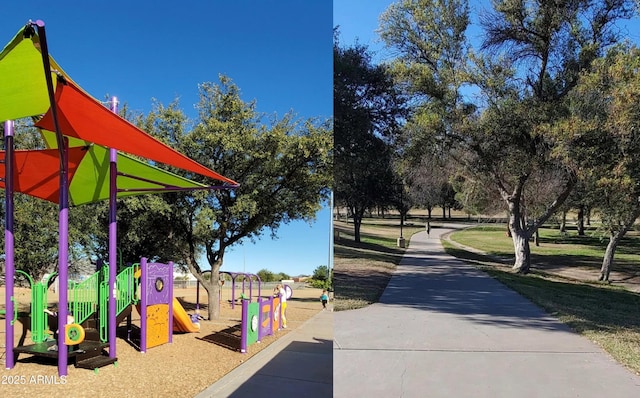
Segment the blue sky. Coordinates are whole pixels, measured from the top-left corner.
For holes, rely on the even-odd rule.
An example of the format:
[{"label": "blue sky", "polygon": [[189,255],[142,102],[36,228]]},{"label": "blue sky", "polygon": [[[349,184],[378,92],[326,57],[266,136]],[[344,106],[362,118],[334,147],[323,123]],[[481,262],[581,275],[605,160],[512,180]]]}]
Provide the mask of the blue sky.
[{"label": "blue sky", "polygon": [[[154,0],[142,1],[120,0],[102,1],[68,0],[49,1],[32,0],[25,2],[12,1],[2,5],[3,22],[0,26],[0,46],[4,46],[28,20],[44,20],[50,53],[67,73],[92,96],[101,100],[107,95],[116,96],[132,110],[148,113],[154,99],[166,105],[178,97],[182,108],[189,117],[195,118],[194,105],[198,98],[198,83],[216,82],[220,74],[229,76],[240,89],[245,101],[256,100],[258,112],[281,116],[293,110],[299,118],[329,118],[332,114],[332,4],[325,0],[237,0],[183,1]],[[226,254],[222,270],[256,272],[263,268],[292,275],[309,274],[319,265],[327,265],[329,258],[330,211],[325,209],[317,215],[316,223],[294,222],[280,227],[277,240],[272,240],[268,232],[255,244],[248,242]]]}]

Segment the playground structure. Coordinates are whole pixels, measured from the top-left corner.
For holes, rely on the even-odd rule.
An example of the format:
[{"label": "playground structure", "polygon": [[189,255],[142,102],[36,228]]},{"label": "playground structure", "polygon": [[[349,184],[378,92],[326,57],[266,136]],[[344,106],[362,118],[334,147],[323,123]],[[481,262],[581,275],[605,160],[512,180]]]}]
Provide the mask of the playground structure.
[{"label": "playground structure", "polygon": [[263,337],[269,336],[274,334],[276,330],[281,330],[283,326],[282,320],[283,310],[280,296],[276,297],[272,296],[268,297],[262,297],[258,296],[257,301],[252,303],[250,300],[242,300],[241,342],[240,352],[246,353],[247,349],[251,344],[261,341]]},{"label": "playground structure", "polygon": [[[198,332],[199,328],[194,326],[186,312],[173,296],[173,264],[149,263],[146,258],[142,258],[139,264],[120,267],[116,282],[116,316],[114,321],[109,315],[107,302],[108,298],[108,286],[109,264],[103,264],[99,270],[80,283],[69,283],[69,313],[73,322],[67,324],[64,331],[65,341],[68,346],[68,357],[76,367],[97,370],[98,368],[115,362],[115,358],[105,355],[103,349],[108,348],[108,324],[115,321],[116,329],[126,318],[127,322],[127,340],[136,347],[131,335],[132,329],[131,321],[132,309],[135,304],[140,316],[140,344],[136,346],[143,354],[150,348],[172,342],[173,332]],[[16,346],[14,350],[15,355],[24,354],[52,358],[57,358],[57,346],[47,314],[47,289],[48,281],[53,275],[41,282],[33,282],[32,278],[22,271],[16,271],[26,276],[31,286],[31,308],[29,314],[32,344]],[[27,330],[23,330],[23,341]]]},{"label": "playground structure", "polygon": [[[104,264],[99,270],[80,283],[70,282],[68,287],[69,301],[67,322],[61,333],[57,326],[58,333],[63,335],[67,349],[67,355],[77,367],[95,370],[100,367],[116,362],[116,358],[112,358],[102,352],[108,345],[108,324],[114,322],[119,325],[125,317],[130,319],[132,305],[136,300],[134,293],[134,274],[132,266],[121,269],[116,278],[116,303],[117,313],[111,318],[108,309],[108,276],[110,272],[110,265]],[[29,275],[21,271],[15,271],[26,276],[31,286],[31,309],[28,315],[30,319],[31,339],[34,344],[16,346],[13,351],[16,361],[20,353],[57,359],[59,346],[50,330],[54,326],[49,323],[47,296],[48,281],[54,274],[42,282],[34,282]],[[23,342],[26,330],[23,330]],[[18,316],[14,316],[14,322]]]},{"label": "playground structure", "polygon": [[136,307],[141,317],[140,336],[140,351],[145,352],[149,349],[165,343],[172,343],[173,332],[191,333],[199,331],[199,325],[195,324],[179,302],[173,295],[173,262],[167,265],[159,263],[148,263],[144,257],[140,264],[141,275],[140,286],[140,300]]},{"label": "playground structure", "polygon": [[[278,295],[276,298],[271,294],[267,297],[262,297],[262,282],[259,276],[256,274],[241,272],[219,271],[219,274],[228,275],[231,277],[231,295],[230,304],[232,309],[235,309],[236,299],[235,290],[238,276],[242,282],[242,291],[239,298],[241,305],[240,342],[239,352],[246,353],[249,346],[254,343],[261,341],[264,337],[272,335],[278,330],[283,329],[283,309],[281,303],[282,298]],[[290,286],[284,285],[285,292],[287,299],[291,297],[293,292]],[[253,279],[255,278],[257,282],[258,291],[254,302],[253,287]],[[198,282],[196,293],[196,311],[199,311],[199,284]],[[221,306],[222,298],[222,289],[220,289],[219,304]],[[248,282],[248,297],[245,293],[247,280]],[[225,280],[219,279],[222,283]]]},{"label": "playground structure", "polygon": [[[89,337],[80,326],[86,306],[94,313],[105,314],[106,324],[98,327],[106,335],[106,343],[101,337],[93,350],[100,353],[108,345],[108,360],[102,354],[99,361],[94,359],[94,368],[116,361],[116,336],[118,296],[128,289],[119,285],[116,266],[102,270],[98,289],[95,280],[84,290],[90,297],[69,300],[68,264],[69,260],[68,209],[71,204],[78,205],[103,200],[109,200],[109,264],[116,264],[116,198],[147,193],[202,189],[231,189],[237,187],[237,183],[205,167],[163,144],[117,115],[117,101],[114,96],[109,109],[79,88],[49,55],[44,22],[30,20],[0,52],[0,121],[4,121],[5,149],[2,153],[0,175],[5,175],[0,184],[5,190],[5,350],[6,369],[14,368],[19,352],[14,343],[14,326],[17,315],[14,294],[14,279],[16,272],[14,257],[14,214],[13,194],[20,192],[59,204],[59,246],[58,253],[59,275],[58,326],[57,349],[41,354],[58,358],[58,375],[66,376],[69,356],[81,353],[76,347],[84,344],[83,352],[88,350]],[[14,120],[26,117],[38,118],[34,126],[39,129],[49,149],[14,150]],[[183,178],[136,159],[119,151],[185,170],[222,182],[218,185],[208,186]],[[32,311],[38,330],[43,330],[44,318]],[[37,295],[41,295],[43,285],[37,285],[31,281]],[[123,298],[124,307],[131,308],[131,302]],[[99,294],[99,304],[93,302]],[[69,314],[74,320],[68,324]]]},{"label": "playground structure", "polygon": [[[243,300],[247,299],[251,302],[253,295],[253,289],[252,282],[254,277],[257,281],[258,285],[258,291],[257,298],[261,297],[261,287],[262,283],[259,276],[255,274],[249,273],[241,272],[219,271],[219,274],[225,274],[231,276],[231,299],[230,301],[232,310],[235,306],[236,300],[235,294],[236,282],[236,278],[241,277],[242,285],[242,292],[239,299]],[[245,283],[248,279],[249,285],[249,296],[247,297],[245,293]],[[222,303],[221,288],[220,292],[219,303]]]}]

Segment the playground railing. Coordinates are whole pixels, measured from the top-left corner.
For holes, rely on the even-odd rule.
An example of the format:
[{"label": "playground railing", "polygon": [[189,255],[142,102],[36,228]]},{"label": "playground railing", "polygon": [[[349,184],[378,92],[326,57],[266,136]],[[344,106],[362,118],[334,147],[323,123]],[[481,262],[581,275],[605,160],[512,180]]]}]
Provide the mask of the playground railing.
[{"label": "playground railing", "polygon": [[102,342],[106,342],[108,339],[108,299],[109,295],[108,270],[108,265],[104,264],[102,270],[106,270],[105,275],[100,282],[99,287],[99,306],[100,310],[98,315],[99,321],[98,327],[100,339]]},{"label": "playground railing", "polygon": [[[116,317],[126,308],[134,302],[134,267],[130,266],[123,269],[116,277]],[[99,331],[101,341],[106,342],[108,339],[108,299],[109,295],[108,274],[108,265],[105,264],[102,268],[107,270],[103,279],[100,284],[100,308],[105,309],[99,312]]]},{"label": "playground railing", "polygon": [[116,288],[117,292],[116,301],[116,313],[119,314],[135,301],[134,291],[135,293],[134,284],[134,267],[132,266],[124,269],[116,276]]},{"label": "playground railing", "polygon": [[26,273],[20,270],[16,270],[16,272],[25,276],[29,281],[31,289],[31,337],[34,343],[39,343],[45,341],[46,337],[46,331],[48,328],[48,319],[44,310],[46,306],[47,299],[46,284],[40,282],[36,282]]},{"label": "playground railing", "polygon": [[98,271],[82,282],[73,284],[71,288],[72,292],[72,299],[69,305],[69,311],[72,315],[76,323],[81,324],[97,311],[98,303],[98,293],[100,277],[100,271]]}]

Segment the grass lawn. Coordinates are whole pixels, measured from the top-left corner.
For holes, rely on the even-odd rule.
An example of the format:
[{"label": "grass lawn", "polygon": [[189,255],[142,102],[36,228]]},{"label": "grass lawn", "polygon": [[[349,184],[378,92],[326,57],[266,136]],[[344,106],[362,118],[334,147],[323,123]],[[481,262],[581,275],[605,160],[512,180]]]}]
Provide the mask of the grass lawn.
[{"label": "grass lawn", "polygon": [[[558,229],[546,228],[540,230],[539,246],[535,246],[534,242],[530,243],[533,266],[541,269],[559,266],[581,267],[598,271],[601,265],[603,256],[608,242],[607,238],[602,238],[594,231],[587,231],[586,236],[579,236],[574,232],[564,235],[560,233]],[[511,238],[506,236],[506,225],[484,225],[451,234],[451,239],[464,245],[475,248],[480,248],[489,255],[500,258],[509,263],[513,260],[513,244]],[[614,269],[618,271],[640,273],[640,239],[637,232],[630,232],[621,242],[616,252]]]},{"label": "grass lawn", "polygon": [[[534,302],[581,334],[598,344],[620,363],[640,374],[640,294],[618,287],[596,282],[554,278],[554,272],[564,268],[579,267],[598,270],[607,243],[594,236],[564,236],[556,230],[544,229],[540,231],[541,247],[532,246],[532,264],[546,271],[527,275],[516,275],[494,257],[505,258],[514,257],[510,238],[505,237],[505,228],[498,226],[473,228],[453,233],[451,239],[463,245],[483,250],[490,256],[464,251],[445,241],[443,245],[448,253],[471,262],[501,282]],[[634,233],[621,242],[613,270],[636,274],[640,273],[640,252],[640,238]]]}]

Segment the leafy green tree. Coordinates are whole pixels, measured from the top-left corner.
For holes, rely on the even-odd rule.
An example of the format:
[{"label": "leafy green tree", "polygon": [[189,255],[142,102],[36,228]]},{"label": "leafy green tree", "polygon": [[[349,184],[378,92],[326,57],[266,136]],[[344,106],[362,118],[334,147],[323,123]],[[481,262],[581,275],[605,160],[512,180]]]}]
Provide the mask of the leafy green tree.
[{"label": "leafy green tree", "polygon": [[329,276],[329,270],[327,266],[323,265],[321,265],[314,269],[312,278],[318,280],[327,280]]},{"label": "leafy green tree", "polygon": [[[219,289],[217,282],[227,248],[242,243],[242,239],[257,239],[268,231],[276,237],[278,227],[293,220],[312,220],[322,204],[328,197],[331,174],[332,125],[329,121],[310,120],[298,121],[290,113],[281,118],[273,117],[269,119],[255,111],[255,102],[245,103],[240,97],[240,90],[226,76],[220,76],[220,84],[204,83],[200,85],[200,101],[197,107],[199,114],[193,128],[187,131],[187,124],[182,112],[176,106],[158,107],[144,120],[145,129],[200,163],[240,183],[240,188],[161,195],[168,205],[155,206],[149,210],[162,212],[164,233],[173,252],[171,258],[186,265],[207,291],[209,296],[209,318],[218,318],[217,300]],[[136,217],[149,217],[148,212],[136,212]],[[209,282],[202,275],[210,270],[212,276]],[[213,185],[217,182],[207,180],[202,182]],[[195,179],[200,176],[188,176]]]},{"label": "leafy green tree", "polygon": [[[481,22],[486,32],[483,48],[494,51],[506,50],[500,54],[515,64],[526,65],[508,81],[506,95],[495,91],[500,85],[492,87],[491,104],[483,124],[481,137],[491,134],[501,136],[505,149],[500,154],[483,152],[491,160],[483,163],[491,170],[493,180],[509,210],[509,225],[513,238],[515,253],[514,271],[527,273],[531,265],[529,239],[535,232],[564,202],[577,182],[574,168],[566,167],[556,149],[563,145],[548,127],[561,123],[569,114],[566,104],[566,96],[577,83],[580,72],[589,68],[592,62],[608,47],[618,40],[613,25],[615,21],[633,16],[634,3],[623,0],[611,2],[605,1],[530,2],[521,0],[505,0],[494,3],[495,10],[485,15]],[[526,187],[534,177],[545,178],[554,189],[548,191],[547,204],[532,222],[527,222],[524,206]],[[502,71],[494,69],[501,64],[489,62],[491,69],[484,68],[481,73],[490,76]]]},{"label": "leafy green tree", "polygon": [[[509,212],[509,227],[513,238],[515,255],[514,271],[527,273],[530,266],[529,239],[566,199],[577,181],[574,171],[562,163],[562,157],[556,151],[558,143],[551,127],[569,116],[565,97],[576,84],[580,71],[587,69],[595,58],[616,41],[615,21],[633,16],[634,6],[631,1],[577,1],[535,2],[523,0],[506,0],[493,2],[494,11],[484,13],[481,19],[485,34],[481,55],[469,53],[465,34],[468,24],[468,3],[464,0],[404,0],[392,5],[381,19],[381,35],[388,45],[401,51],[396,69],[419,98],[424,97],[415,124],[421,128],[413,141],[442,146],[448,142],[456,143],[456,158],[461,161],[466,178],[498,192]],[[546,204],[531,218],[535,205],[526,211],[532,181],[548,179]],[[465,83],[477,86],[483,101],[472,106],[461,101],[460,89]]]},{"label": "leafy green tree", "polygon": [[422,153],[438,150],[442,151],[448,144],[448,135],[454,130],[459,111],[466,108],[459,91],[462,85],[466,83],[465,74],[468,55],[468,46],[465,35],[469,22],[467,0],[403,0],[393,3],[380,17],[380,36],[387,46],[394,49],[398,55],[390,66],[393,75],[400,88],[413,98],[412,105],[416,108],[406,130],[411,135],[405,140],[411,144],[409,148],[405,148],[407,155],[415,157],[419,164]]},{"label": "leafy green tree", "polygon": [[310,282],[313,287],[323,289],[332,290],[333,282],[333,271],[330,272],[328,266],[322,265],[317,267],[314,271]]},{"label": "leafy green tree", "polygon": [[393,147],[391,146],[398,131],[401,117],[404,113],[404,103],[386,67],[373,64],[367,48],[357,44],[351,47],[340,47],[336,30],[334,40],[334,138],[335,182],[334,191],[336,203],[345,206],[354,220],[354,234],[356,243],[360,241],[360,225],[366,211],[372,210],[377,206],[384,208],[392,204],[394,193]]},{"label": "leafy green tree", "polygon": [[261,281],[264,282],[271,282],[277,279],[276,278],[274,274],[274,273],[267,269],[261,269],[255,274],[259,276]]},{"label": "leafy green tree", "polygon": [[607,56],[597,60],[590,72],[582,75],[579,84],[570,96],[573,116],[562,128],[568,139],[567,151],[573,160],[580,165],[580,172],[584,179],[592,182],[593,195],[599,198],[596,206],[609,239],[603,260],[599,279],[608,281],[618,244],[640,215],[640,124],[640,48],[621,45],[613,49]]},{"label": "leafy green tree", "polygon": [[290,275],[287,274],[283,272],[282,272],[275,274],[275,280],[280,281],[285,280],[289,280],[291,279]]}]

